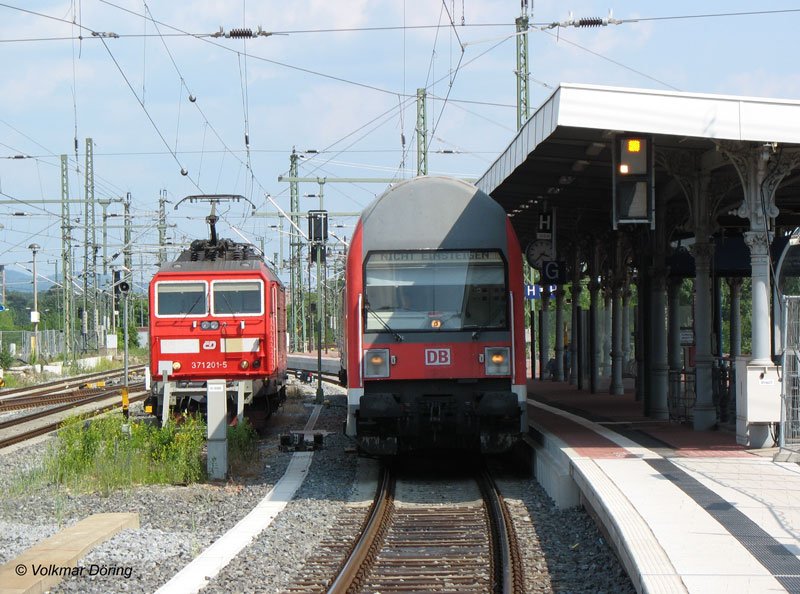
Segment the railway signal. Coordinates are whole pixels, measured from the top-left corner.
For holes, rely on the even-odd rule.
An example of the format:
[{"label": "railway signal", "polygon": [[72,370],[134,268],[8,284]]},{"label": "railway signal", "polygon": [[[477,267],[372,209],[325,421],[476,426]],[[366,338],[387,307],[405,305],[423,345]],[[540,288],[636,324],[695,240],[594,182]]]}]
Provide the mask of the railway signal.
[{"label": "railway signal", "polygon": [[325,263],[325,246],[328,234],[328,213],[324,210],[308,210],[308,234],[311,245],[311,261],[317,263],[317,311],[316,315],[318,336],[317,337],[318,380],[316,394],[316,402],[320,404],[325,400],[321,382],[322,365],[321,360],[323,326],[322,322],[324,315],[322,300],[323,300],[321,274],[321,268]]},{"label": "railway signal", "polygon": [[620,135],[615,138],[613,157],[613,178],[612,223],[615,230],[622,224],[630,224],[645,223],[654,228],[654,199],[653,148],[652,138],[645,135]]}]

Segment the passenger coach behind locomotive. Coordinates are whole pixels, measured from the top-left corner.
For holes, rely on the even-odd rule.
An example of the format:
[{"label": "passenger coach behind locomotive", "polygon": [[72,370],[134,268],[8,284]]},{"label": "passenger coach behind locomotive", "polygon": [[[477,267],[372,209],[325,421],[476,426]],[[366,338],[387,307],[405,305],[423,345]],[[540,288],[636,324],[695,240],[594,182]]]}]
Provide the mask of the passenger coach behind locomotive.
[{"label": "passenger coach behind locomotive", "polygon": [[523,301],[522,256],[515,233],[503,209],[485,193],[462,181],[435,177],[420,177],[396,185],[375,200],[363,213],[353,235],[347,261],[345,312],[346,348],[341,361],[348,388],[347,434],[355,437],[362,452],[381,455],[421,449],[466,449],[490,453],[507,451],[527,428]]},{"label": "passenger coach behind locomotive", "polygon": [[161,419],[165,392],[161,368],[169,367],[170,406],[176,411],[206,411],[206,381],[212,379],[225,379],[227,384],[226,392],[229,416],[235,415],[240,391],[245,405],[245,413],[254,427],[259,428],[285,397],[286,363],[286,320],[284,287],[276,275],[250,245],[217,238],[215,226],[217,218],[213,213],[207,218],[211,231],[211,240],[197,240],[174,261],[161,267],[150,282],[150,357],[152,392],[144,407]]}]

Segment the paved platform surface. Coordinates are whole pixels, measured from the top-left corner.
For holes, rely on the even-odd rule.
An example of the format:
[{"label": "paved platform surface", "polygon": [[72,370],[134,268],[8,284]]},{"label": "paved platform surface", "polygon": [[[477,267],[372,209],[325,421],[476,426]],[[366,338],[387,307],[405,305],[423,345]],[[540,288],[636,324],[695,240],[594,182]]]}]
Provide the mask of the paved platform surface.
[{"label": "paved platform surface", "polygon": [[642,407],[629,389],[624,396],[583,392],[565,383],[529,380],[529,418],[534,434],[558,456],[565,456],[571,477],[606,529],[639,592],[745,593],[800,592],[800,465],[772,460],[779,450],[748,450],[737,444],[734,432],[722,430],[698,432],[681,423],[657,422],[642,416]]}]

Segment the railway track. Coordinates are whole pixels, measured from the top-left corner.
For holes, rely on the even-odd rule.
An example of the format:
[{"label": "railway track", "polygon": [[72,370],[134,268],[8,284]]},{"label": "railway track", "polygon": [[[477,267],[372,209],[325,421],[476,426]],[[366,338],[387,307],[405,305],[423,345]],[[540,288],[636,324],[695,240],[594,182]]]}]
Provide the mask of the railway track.
[{"label": "railway track", "polygon": [[[73,400],[65,404],[0,422],[0,449],[49,433],[58,429],[65,417],[64,413],[70,412],[80,407],[98,404],[113,398],[114,401],[99,407],[92,407],[84,413],[90,416],[95,416],[120,407],[121,386],[108,389],[101,390],[77,400]],[[129,402],[133,403],[146,399],[147,393],[143,391],[144,382],[137,382],[129,386],[130,393]],[[42,423],[37,422],[52,416],[54,421]]]},{"label": "railway track", "polygon": [[[424,592],[457,592],[461,594],[493,592],[507,594],[524,592],[521,559],[510,515],[488,471],[481,471],[472,477],[444,481],[438,480],[398,479],[392,468],[384,467],[376,496],[365,522],[362,509],[354,511],[337,525],[337,533],[320,548],[318,557],[308,564],[305,576],[288,591],[294,593],[327,592],[331,594],[369,592],[393,593]],[[363,523],[349,552],[343,552],[343,532],[351,532],[359,514]]]},{"label": "railway track", "polygon": [[[15,410],[40,406],[45,406],[84,399],[102,391],[102,385],[106,382],[121,379],[124,373],[122,369],[98,372],[48,382],[34,386],[0,391],[0,412]],[[129,375],[134,375],[144,371],[145,365],[130,367]]]}]

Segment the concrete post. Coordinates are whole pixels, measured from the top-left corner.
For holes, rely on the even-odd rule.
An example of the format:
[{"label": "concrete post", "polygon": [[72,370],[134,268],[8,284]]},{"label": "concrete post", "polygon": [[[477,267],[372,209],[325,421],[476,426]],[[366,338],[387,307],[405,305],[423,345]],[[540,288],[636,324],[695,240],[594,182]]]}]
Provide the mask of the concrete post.
[{"label": "concrete post", "polygon": [[227,424],[226,419],[227,415],[226,380],[207,380],[207,470],[209,477],[213,480],[222,480],[226,478],[228,470],[227,445]]},{"label": "concrete post", "polygon": [[162,410],[161,423],[162,427],[166,425],[169,419],[169,410],[171,402],[171,382],[168,381],[169,376],[172,372],[172,361],[159,361],[159,374],[162,378],[163,387],[162,396]]}]

